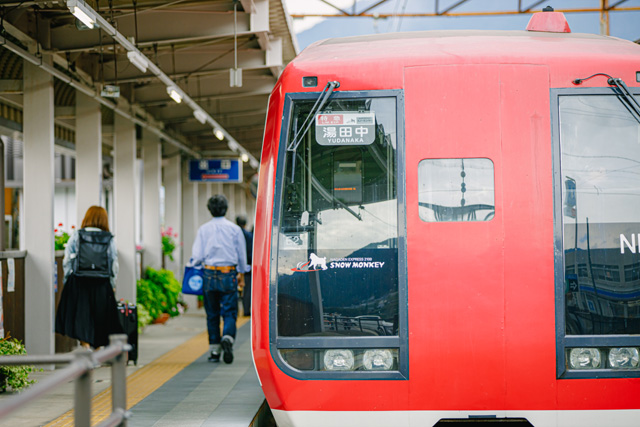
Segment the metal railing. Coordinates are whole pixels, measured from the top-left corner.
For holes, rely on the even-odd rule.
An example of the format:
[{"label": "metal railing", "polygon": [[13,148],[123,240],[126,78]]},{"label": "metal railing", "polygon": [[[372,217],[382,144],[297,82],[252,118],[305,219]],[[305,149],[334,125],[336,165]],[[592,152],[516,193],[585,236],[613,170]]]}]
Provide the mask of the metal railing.
[{"label": "metal railing", "polygon": [[18,395],[0,403],[0,420],[9,414],[45,394],[70,381],[75,379],[74,418],[76,427],[91,427],[92,377],[92,371],[104,363],[111,363],[112,389],[112,412],[109,417],[96,427],[126,426],[130,415],[126,410],[126,369],[127,361],[126,352],[132,348],[127,342],[127,334],[110,335],[110,344],[103,349],[95,352],[88,350],[76,351],[72,353],[37,356],[28,355],[22,356],[0,356],[0,365],[45,365],[65,363],[69,364]]}]

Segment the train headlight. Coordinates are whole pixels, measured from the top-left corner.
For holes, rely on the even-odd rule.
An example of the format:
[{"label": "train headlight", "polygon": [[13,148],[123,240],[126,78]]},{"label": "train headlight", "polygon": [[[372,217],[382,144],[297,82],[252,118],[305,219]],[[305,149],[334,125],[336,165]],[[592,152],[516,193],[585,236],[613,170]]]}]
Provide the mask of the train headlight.
[{"label": "train headlight", "polygon": [[354,366],[354,356],[353,351],[346,349],[335,349],[331,350],[326,350],[324,356],[324,363],[325,369],[334,371],[339,370],[352,370]]},{"label": "train headlight", "polygon": [[571,369],[593,369],[600,368],[601,362],[601,357],[599,349],[595,348],[574,348],[570,350],[569,359]]},{"label": "train headlight", "polygon": [[622,348],[611,348],[609,352],[609,362],[612,368],[623,369],[629,369],[638,368],[640,359],[638,348],[628,347],[624,347]]},{"label": "train headlight", "polygon": [[363,360],[363,364],[366,370],[389,370],[392,368],[394,360],[393,356],[390,350],[384,349],[376,349],[372,350],[366,350],[364,354]]}]

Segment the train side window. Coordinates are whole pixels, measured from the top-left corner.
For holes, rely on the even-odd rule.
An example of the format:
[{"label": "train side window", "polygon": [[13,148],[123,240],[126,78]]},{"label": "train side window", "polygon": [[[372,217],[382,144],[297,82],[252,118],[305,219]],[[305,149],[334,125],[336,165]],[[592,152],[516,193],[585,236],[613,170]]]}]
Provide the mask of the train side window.
[{"label": "train side window", "polygon": [[425,159],[420,162],[418,168],[418,187],[419,215],[422,220],[426,222],[488,221],[493,219],[495,211],[494,182],[494,169],[493,162],[486,158],[459,158],[457,159]]}]

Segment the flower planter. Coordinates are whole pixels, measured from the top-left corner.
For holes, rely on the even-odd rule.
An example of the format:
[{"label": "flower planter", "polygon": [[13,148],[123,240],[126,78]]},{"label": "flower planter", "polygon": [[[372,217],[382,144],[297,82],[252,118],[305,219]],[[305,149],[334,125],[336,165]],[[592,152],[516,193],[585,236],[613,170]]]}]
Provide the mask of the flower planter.
[{"label": "flower planter", "polygon": [[153,324],[164,324],[170,317],[171,316],[167,313],[162,313],[158,318],[154,319]]}]

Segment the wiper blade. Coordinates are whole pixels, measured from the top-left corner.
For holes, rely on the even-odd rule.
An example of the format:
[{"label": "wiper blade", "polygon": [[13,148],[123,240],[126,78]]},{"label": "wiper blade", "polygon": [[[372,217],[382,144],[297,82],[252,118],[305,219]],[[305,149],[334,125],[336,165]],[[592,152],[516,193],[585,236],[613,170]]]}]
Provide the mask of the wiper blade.
[{"label": "wiper blade", "polygon": [[640,123],[640,105],[633,94],[629,90],[625,83],[619,78],[611,78],[608,80],[608,84],[616,87],[620,93],[619,92],[619,96],[622,97],[625,106],[638,122]]},{"label": "wiper blade", "polygon": [[300,129],[295,135],[291,143],[287,147],[287,151],[296,151],[303,137],[306,133],[313,122],[312,118],[316,116],[314,115],[323,108],[326,104],[334,89],[339,87],[340,83],[336,81],[329,81],[320,94]]},{"label": "wiper blade", "polygon": [[579,85],[584,81],[592,78],[596,76],[604,76],[608,78],[607,83],[611,86],[617,87],[617,95],[623,104],[634,118],[640,123],[640,105],[636,99],[622,79],[613,77],[604,73],[597,73],[585,78],[572,80],[574,84]]}]

